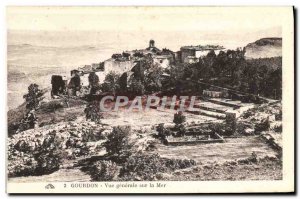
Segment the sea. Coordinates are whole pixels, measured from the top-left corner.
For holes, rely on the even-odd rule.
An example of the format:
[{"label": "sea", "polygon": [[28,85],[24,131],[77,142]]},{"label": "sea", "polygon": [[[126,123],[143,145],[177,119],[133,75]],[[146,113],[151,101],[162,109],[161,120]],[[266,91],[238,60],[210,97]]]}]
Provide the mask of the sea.
[{"label": "sea", "polygon": [[234,49],[238,47],[242,47],[263,37],[268,35],[257,34],[239,35],[234,36],[229,34],[194,32],[187,32],[183,31],[177,32],[170,31],[142,32],[137,33],[133,32],[103,31],[105,32],[85,31],[60,32],[15,30],[8,30],[7,35],[7,93],[7,105],[8,109],[15,108],[24,102],[23,95],[27,93],[28,87],[31,83],[36,83],[41,88],[49,88],[51,85],[51,76],[55,74],[70,76],[70,70],[94,63],[98,63],[109,58],[115,53],[121,53],[126,50],[143,49],[148,47],[150,38],[155,40],[155,46],[159,48],[167,48],[173,51],[178,51],[181,46],[190,45],[204,45],[208,44],[215,45],[221,45],[228,49]]}]

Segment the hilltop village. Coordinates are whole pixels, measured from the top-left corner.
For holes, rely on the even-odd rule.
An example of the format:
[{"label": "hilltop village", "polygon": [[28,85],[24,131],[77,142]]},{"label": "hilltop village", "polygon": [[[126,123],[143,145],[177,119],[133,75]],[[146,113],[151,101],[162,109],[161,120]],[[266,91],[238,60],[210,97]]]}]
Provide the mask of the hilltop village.
[{"label": "hilltop village", "polygon": [[[156,180],[277,180],[282,179],[282,107],[281,103],[282,79],[282,57],[274,56],[249,59],[246,48],[239,48],[235,50],[225,49],[221,46],[206,45],[184,46],[175,52],[165,48],[161,49],[157,48],[154,40],[150,40],[147,48],[139,50],[126,51],[113,55],[103,62],[86,65],[70,71],[70,77],[59,75],[51,75],[51,89],[40,89],[38,85],[32,83],[28,88],[28,94],[24,95],[25,103],[19,107],[8,112],[8,177],[13,182],[19,182],[24,177],[27,182],[42,179],[62,181],[77,181],[79,176],[81,181],[125,181]],[[104,112],[99,109],[101,99],[107,96],[126,96],[129,100],[128,105],[134,103],[136,96],[140,96],[143,103],[148,96],[157,97],[161,100],[156,104],[152,104],[148,110],[129,112],[123,109]],[[270,49],[276,41],[276,48],[280,47],[280,38],[265,38],[251,44],[251,53],[257,48]],[[185,96],[183,105],[189,106],[192,102],[197,110],[180,111],[180,96]],[[159,108],[164,101],[164,96],[166,100],[165,106],[173,108],[163,110]],[[105,105],[116,104],[116,100],[107,101]]]},{"label": "hilltop village", "polygon": [[96,76],[98,84],[102,84],[108,74],[113,73],[120,76],[122,81],[120,84],[127,86],[131,78],[134,75],[144,76],[143,71],[145,74],[145,66],[143,65],[143,61],[150,61],[152,65],[163,70],[163,76],[167,77],[171,75],[166,72],[172,65],[181,64],[193,64],[198,62],[200,57],[206,56],[209,52],[214,51],[216,54],[225,49],[221,46],[215,46],[211,45],[203,46],[184,46],[180,48],[180,51],[174,52],[166,48],[160,49],[155,46],[155,41],[150,39],[148,48],[139,50],[125,51],[119,54],[113,54],[111,58],[99,63],[94,63],[75,69],[70,72],[71,76],[68,80],[65,76],[53,75],[51,83],[52,85],[52,95],[62,94],[65,92],[72,96],[80,95],[80,91],[84,92],[81,90],[88,87],[92,87],[90,78]]}]

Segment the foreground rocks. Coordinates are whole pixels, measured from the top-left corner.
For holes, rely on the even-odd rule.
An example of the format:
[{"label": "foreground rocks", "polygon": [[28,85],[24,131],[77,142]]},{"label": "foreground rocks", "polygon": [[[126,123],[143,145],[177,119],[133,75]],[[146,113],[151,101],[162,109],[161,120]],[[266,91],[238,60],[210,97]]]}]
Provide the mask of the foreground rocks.
[{"label": "foreground rocks", "polygon": [[47,174],[52,172],[58,170],[63,163],[64,160],[73,159],[83,156],[96,154],[101,151],[101,140],[104,140],[105,133],[110,132],[110,128],[91,122],[84,122],[79,124],[72,122],[66,123],[65,122],[51,125],[35,129],[28,130],[15,135],[8,139],[8,177],[19,176],[38,175]]}]

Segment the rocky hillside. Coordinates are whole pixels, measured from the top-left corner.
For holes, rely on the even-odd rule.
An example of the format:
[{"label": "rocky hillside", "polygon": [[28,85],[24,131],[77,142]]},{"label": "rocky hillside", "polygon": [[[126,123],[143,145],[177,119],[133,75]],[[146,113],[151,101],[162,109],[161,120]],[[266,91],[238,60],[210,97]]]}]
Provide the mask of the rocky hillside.
[{"label": "rocky hillside", "polygon": [[274,57],[281,57],[282,55],[282,38],[277,38],[273,37],[275,38],[263,38],[256,41],[252,43],[250,43],[245,47],[246,49],[246,53],[245,55],[247,59],[263,58]]}]

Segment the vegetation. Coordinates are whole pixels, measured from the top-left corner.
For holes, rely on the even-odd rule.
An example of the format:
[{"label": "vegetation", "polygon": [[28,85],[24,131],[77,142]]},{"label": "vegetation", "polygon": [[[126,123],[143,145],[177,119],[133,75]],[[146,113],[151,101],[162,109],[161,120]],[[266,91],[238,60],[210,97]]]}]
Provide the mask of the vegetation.
[{"label": "vegetation", "polygon": [[[226,52],[221,51],[217,56],[213,50],[205,56],[199,59],[199,62],[192,64],[179,64],[171,68],[170,74],[172,79],[171,82],[174,87],[178,86],[178,82],[188,79],[196,82],[201,81],[206,83],[229,88],[252,94],[259,95],[271,98],[281,99],[282,63],[282,58],[280,57],[258,59],[246,60],[245,57],[245,51],[241,49],[229,50]],[[191,86],[181,90],[193,89],[197,83]],[[205,90],[205,85],[201,87]]]},{"label": "vegetation", "polygon": [[173,171],[177,169],[182,169],[190,167],[196,165],[195,161],[191,160],[183,159],[185,160],[177,159],[168,159],[162,158],[157,154],[148,155],[142,154],[141,153],[134,156],[129,157],[127,161],[122,168],[121,168],[119,177],[123,180],[129,181],[136,180],[155,180],[156,176],[156,174],[161,173],[163,173]]},{"label": "vegetation", "polygon": [[93,73],[90,73],[88,77],[89,83],[89,85],[91,88],[90,94],[95,94],[96,92],[99,88],[99,77],[94,73],[96,72],[91,72]]},{"label": "vegetation", "polygon": [[125,159],[131,155],[133,151],[132,152],[133,144],[134,144],[131,139],[131,127],[129,126],[116,126],[118,127],[114,127],[111,133],[107,135],[107,140],[104,144],[104,146],[109,156],[115,156],[119,158],[117,159]]},{"label": "vegetation", "polygon": [[101,118],[102,118],[102,113],[100,109],[100,106],[98,101],[93,101],[89,103],[84,110],[84,111],[86,115],[86,120],[89,120],[99,123]]},{"label": "vegetation", "polygon": [[139,96],[144,94],[145,93],[145,89],[144,86],[140,80],[133,79],[130,83],[128,88],[127,91],[136,96]]},{"label": "vegetation", "polygon": [[91,177],[93,182],[94,181],[111,181],[115,178],[117,177],[119,170],[117,164],[111,161],[96,161],[91,167],[83,168],[84,172],[85,170]]},{"label": "vegetation", "polygon": [[255,124],[255,132],[258,133],[262,132],[263,131],[267,131],[270,127],[270,123],[268,118],[263,118],[265,119],[262,119],[260,123]]},{"label": "vegetation", "polygon": [[171,135],[171,132],[167,129],[165,128],[163,123],[162,123],[158,125],[156,129],[158,133],[158,137],[162,140],[165,140],[166,137]]},{"label": "vegetation", "polygon": [[30,86],[28,88],[28,93],[23,96],[26,102],[26,108],[29,110],[37,109],[39,106],[39,104],[42,99],[43,94],[42,90],[40,90],[38,85],[36,84],[30,84]]},{"label": "vegetation", "polygon": [[31,146],[27,140],[19,140],[16,144],[8,146],[8,158],[9,162],[8,167],[8,174],[10,177],[19,176],[40,175],[44,174],[48,174],[58,170],[61,162],[61,159],[59,145],[60,147],[59,141],[60,142],[57,136],[55,131],[49,133],[42,143],[37,143],[33,150]]},{"label": "vegetation", "polygon": [[119,75],[113,72],[110,72],[110,73],[106,75],[104,82],[101,86],[102,87],[102,91],[106,92],[110,92],[114,94],[114,96],[119,89],[120,89],[120,85],[119,81],[120,77]]},{"label": "vegetation", "polygon": [[186,120],[186,115],[185,117],[181,111],[176,113],[175,112],[173,122],[177,125],[183,124]]}]

